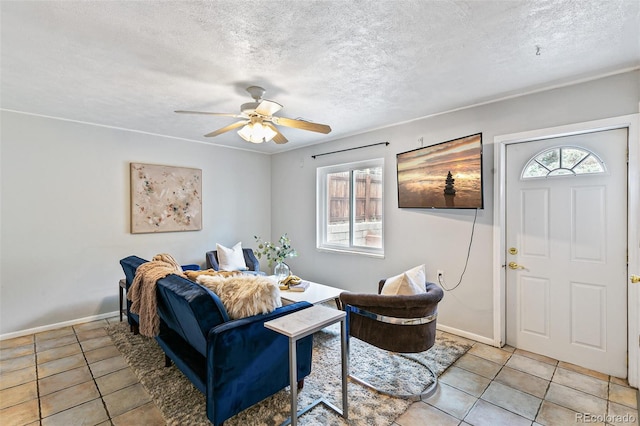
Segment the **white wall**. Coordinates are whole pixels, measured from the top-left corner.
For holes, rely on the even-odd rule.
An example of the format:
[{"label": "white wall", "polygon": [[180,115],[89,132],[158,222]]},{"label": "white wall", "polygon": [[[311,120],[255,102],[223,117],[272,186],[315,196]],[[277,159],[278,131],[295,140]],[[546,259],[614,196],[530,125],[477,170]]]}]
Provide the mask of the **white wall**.
[{"label": "white wall", "polygon": [[[118,281],[123,275],[118,260],[132,254],[148,259],[160,252],[170,253],[181,263],[204,263],[205,251],[215,248],[216,243],[232,245],[241,240],[245,246],[252,246],[254,234],[270,237],[270,183],[268,179],[255,179],[254,176],[270,176],[271,159],[268,155],[84,124],[3,111],[1,117],[1,194],[0,335],[116,311],[118,307]],[[203,176],[203,229],[199,231],[132,235],[129,231],[130,204],[129,162],[138,162],[200,168]]]},{"label": "white wall", "polygon": [[[272,235],[276,236],[287,231],[300,256],[287,261],[294,273],[316,281],[360,292],[376,292],[378,280],[395,274],[421,263],[426,263],[428,280],[435,281],[437,268],[444,270],[448,287],[455,285],[463,269],[475,211],[401,209],[397,206],[396,154],[420,147],[418,139],[423,137],[425,146],[476,133],[483,132],[484,209],[479,211],[468,269],[461,284],[456,290],[446,293],[439,309],[439,324],[476,336],[493,340],[492,250],[493,246],[493,138],[498,135],[636,113],[640,96],[640,72],[635,71],[593,81],[529,95],[432,117],[364,134],[275,155],[272,164]],[[320,252],[315,249],[315,179],[317,167],[375,158],[385,157],[385,204],[384,208],[385,242],[385,259],[362,256]],[[311,159],[311,155],[389,140],[390,145],[367,148]]]},{"label": "white wall", "polygon": [[[428,145],[483,131],[485,210],[480,210],[467,275],[458,289],[446,294],[440,308],[439,324],[492,339],[493,155],[492,139],[498,135],[628,114],[638,112],[640,72],[636,71],[594,81],[432,117],[352,137],[270,156],[198,143],[16,113],[1,111],[0,166],[0,335],[117,311],[117,283],[123,274],[117,260],[133,253],[147,259],[160,252],[171,252],[181,263],[204,263],[204,253],[218,242],[229,246],[240,240],[246,246],[252,246],[254,234],[273,239],[287,231],[300,255],[288,261],[294,273],[354,291],[374,292],[379,279],[426,262],[428,278],[435,281],[435,269],[444,269],[449,287],[454,285],[463,269],[474,211],[397,209],[395,154],[419,147],[418,137]],[[315,250],[315,167],[379,157],[385,157],[385,259],[321,252]],[[203,231],[133,235],[129,233],[129,162],[142,162],[203,169]],[[388,140],[392,144],[311,159],[310,155]],[[271,181],[252,177],[271,175]]]}]

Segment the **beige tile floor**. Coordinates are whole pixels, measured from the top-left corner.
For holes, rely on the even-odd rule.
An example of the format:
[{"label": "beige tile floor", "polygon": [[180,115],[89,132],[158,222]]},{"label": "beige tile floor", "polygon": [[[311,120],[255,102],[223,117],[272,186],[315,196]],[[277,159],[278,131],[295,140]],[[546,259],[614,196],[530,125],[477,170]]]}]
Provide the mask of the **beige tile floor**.
[{"label": "beige tile floor", "polygon": [[106,332],[105,326],[120,319],[115,318],[66,327],[0,342],[0,422],[1,426],[22,425],[116,425],[166,425],[163,417],[124,360]]},{"label": "beige tile floor", "polygon": [[[451,425],[543,425],[602,424],[638,425],[637,391],[621,380],[531,353],[507,347],[500,349],[472,341],[473,347],[441,376],[439,389],[431,399],[415,403],[395,421],[394,426]],[[104,327],[120,319],[113,318],[44,332],[0,342],[0,422],[1,426],[24,425],[142,425],[149,426],[166,424],[161,414],[109,338]]]},{"label": "beige tile floor", "polygon": [[638,393],[636,389],[629,387],[626,380],[622,380],[536,354],[508,347],[498,348],[475,342],[471,349],[441,375],[439,388],[431,398],[412,404],[408,410],[395,421],[394,426],[451,425],[504,426],[527,425],[546,425],[559,426],[580,424],[617,425],[638,425]]}]

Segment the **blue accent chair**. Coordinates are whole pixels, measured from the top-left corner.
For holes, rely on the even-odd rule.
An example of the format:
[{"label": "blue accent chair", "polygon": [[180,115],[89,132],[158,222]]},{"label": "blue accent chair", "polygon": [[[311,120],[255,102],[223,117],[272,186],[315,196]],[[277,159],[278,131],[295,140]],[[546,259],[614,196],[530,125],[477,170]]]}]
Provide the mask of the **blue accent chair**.
[{"label": "blue accent chair", "polygon": [[[265,275],[265,273],[260,270],[260,266],[259,262],[251,248],[243,248],[243,254],[248,270],[241,272],[256,275]],[[216,271],[220,270],[218,259],[217,250],[214,250],[206,252],[206,267],[210,269],[211,268]]]},{"label": "blue accent chair", "polygon": [[[234,320],[230,320],[225,308],[216,294],[205,287],[175,274],[171,274],[157,281],[156,290],[160,320],[160,330],[156,340],[165,353],[165,360],[167,367],[172,363],[205,395],[207,416],[213,425],[220,426],[227,419],[285,388],[289,384],[289,343],[286,337],[264,327],[264,322],[313,306],[307,302],[300,302],[278,308],[271,313]],[[297,386],[301,388],[304,379],[311,371],[313,335],[297,341]],[[136,256],[130,256],[120,261],[128,281],[133,279],[137,267],[146,261]]]}]

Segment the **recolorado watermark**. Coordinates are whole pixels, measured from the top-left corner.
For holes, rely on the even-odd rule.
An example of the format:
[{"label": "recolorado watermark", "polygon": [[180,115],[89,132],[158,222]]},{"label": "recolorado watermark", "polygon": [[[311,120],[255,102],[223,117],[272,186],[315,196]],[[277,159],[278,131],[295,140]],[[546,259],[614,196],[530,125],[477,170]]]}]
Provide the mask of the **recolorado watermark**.
[{"label": "recolorado watermark", "polygon": [[575,419],[577,423],[605,423],[609,424],[614,423],[618,424],[625,423],[635,423],[637,420],[636,416],[628,413],[626,414],[615,415],[607,414],[601,414],[601,415],[589,413],[575,413]]}]

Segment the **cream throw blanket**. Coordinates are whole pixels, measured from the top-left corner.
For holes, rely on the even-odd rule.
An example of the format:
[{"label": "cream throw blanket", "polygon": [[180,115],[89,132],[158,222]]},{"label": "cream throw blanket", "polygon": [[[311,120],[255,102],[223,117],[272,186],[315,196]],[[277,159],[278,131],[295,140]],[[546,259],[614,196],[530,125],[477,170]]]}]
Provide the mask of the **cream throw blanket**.
[{"label": "cream throw blanket", "polygon": [[153,257],[152,261],[143,264],[138,267],[132,285],[127,293],[127,297],[132,303],[130,309],[131,312],[139,315],[139,330],[142,335],[149,337],[153,337],[158,334],[160,321],[157,313],[156,282],[160,279],[172,274],[176,274],[185,277],[181,267],[170,254],[163,253]]}]

